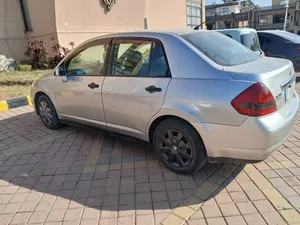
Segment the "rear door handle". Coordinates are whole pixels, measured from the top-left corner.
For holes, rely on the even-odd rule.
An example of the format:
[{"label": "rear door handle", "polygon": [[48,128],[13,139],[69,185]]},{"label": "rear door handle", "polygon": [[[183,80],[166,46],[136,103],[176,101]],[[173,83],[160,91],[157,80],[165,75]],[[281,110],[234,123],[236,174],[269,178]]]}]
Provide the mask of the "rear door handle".
[{"label": "rear door handle", "polygon": [[145,88],[146,91],[150,93],[159,92],[163,91],[162,90],[161,88],[157,87],[156,87],[153,85],[150,86]]},{"label": "rear door handle", "polygon": [[99,85],[94,83],[93,81],[92,83],[88,84],[88,87],[92,89],[99,88]]}]

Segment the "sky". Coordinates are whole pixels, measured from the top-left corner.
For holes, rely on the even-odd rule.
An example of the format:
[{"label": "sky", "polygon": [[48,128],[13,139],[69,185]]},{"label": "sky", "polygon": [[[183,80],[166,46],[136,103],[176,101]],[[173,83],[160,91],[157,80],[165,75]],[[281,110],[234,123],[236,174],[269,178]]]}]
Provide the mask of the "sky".
[{"label": "sky", "polygon": [[[260,5],[261,7],[266,6],[270,6],[272,4],[272,0],[253,0],[254,3]],[[216,2],[221,3],[224,1],[220,0],[206,0],[206,5],[208,5],[213,4],[211,3],[218,1]]]}]

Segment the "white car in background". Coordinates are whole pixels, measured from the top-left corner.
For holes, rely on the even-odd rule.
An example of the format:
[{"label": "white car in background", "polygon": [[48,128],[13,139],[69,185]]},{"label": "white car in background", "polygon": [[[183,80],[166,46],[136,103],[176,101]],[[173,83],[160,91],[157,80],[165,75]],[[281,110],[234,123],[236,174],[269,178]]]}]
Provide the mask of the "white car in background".
[{"label": "white car in background", "polygon": [[257,33],[255,29],[247,28],[239,28],[235,29],[226,29],[216,30],[216,31],[225,35],[233,39],[242,44],[253,51],[263,56],[265,55],[261,48]]}]

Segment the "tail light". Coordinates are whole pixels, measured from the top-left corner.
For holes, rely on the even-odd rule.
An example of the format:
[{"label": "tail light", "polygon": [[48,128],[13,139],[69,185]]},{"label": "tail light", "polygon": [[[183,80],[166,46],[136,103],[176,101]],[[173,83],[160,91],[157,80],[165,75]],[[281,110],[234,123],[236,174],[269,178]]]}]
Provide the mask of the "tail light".
[{"label": "tail light", "polygon": [[300,46],[295,48],[297,49],[295,50],[300,50]]},{"label": "tail light", "polygon": [[237,97],[232,100],[231,104],[236,110],[238,112],[243,115],[253,116],[255,117],[259,116],[263,116],[274,112],[277,110],[275,100],[272,94],[266,86],[265,86],[261,83],[256,83],[251,86],[238,95]]}]

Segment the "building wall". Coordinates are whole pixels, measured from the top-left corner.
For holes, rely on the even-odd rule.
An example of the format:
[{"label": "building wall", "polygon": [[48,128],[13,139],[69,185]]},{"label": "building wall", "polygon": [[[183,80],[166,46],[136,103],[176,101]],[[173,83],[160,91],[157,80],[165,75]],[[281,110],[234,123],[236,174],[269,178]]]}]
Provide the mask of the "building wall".
[{"label": "building wall", "polygon": [[217,7],[216,10],[216,14],[219,15],[222,8],[228,8],[229,14],[233,13],[231,12],[238,13],[240,12],[240,5],[229,5],[231,6]]},{"label": "building wall", "polygon": [[[149,29],[172,28],[186,28],[187,24],[187,11],[186,0],[146,0],[145,16],[147,19],[148,23],[148,27]],[[200,2],[200,0],[192,0],[192,2]],[[138,0],[141,1],[143,0]]]},{"label": "building wall", "polygon": [[[107,11],[107,7],[102,0],[63,0],[65,1],[55,0],[55,8],[57,31],[60,42],[63,46],[68,46],[72,40],[77,45],[91,38],[105,34],[115,32],[125,31],[142,30],[145,28],[145,18],[147,18],[147,23],[148,29],[155,29],[181,27],[181,28],[186,27],[186,0],[128,0],[124,1],[118,0],[111,11]],[[72,13],[65,13],[65,9],[72,7]]]},{"label": "building wall", "polygon": [[24,52],[29,40],[35,40],[33,39],[43,40],[49,52],[51,52],[51,46],[54,42],[49,39],[52,37],[56,37],[56,33],[55,12],[54,0],[41,1],[39,0],[27,0],[27,4],[30,17],[30,21],[32,29],[32,31],[25,32],[25,28],[21,10],[20,5],[18,0],[0,0],[0,53],[8,57],[12,57],[17,59],[21,61],[25,59]]},{"label": "building wall", "polygon": [[[16,58],[20,60],[24,60],[24,52],[29,40],[43,40],[45,43],[50,55],[53,42],[50,37],[55,37],[62,46],[69,47],[69,43],[73,42],[77,45],[91,38],[105,34],[115,32],[141,30],[145,29],[145,18],[147,18],[148,29],[175,28],[185,28],[187,24],[186,0],[117,0],[111,11],[108,11],[106,6],[102,0],[26,0],[31,23],[32,31],[25,32],[24,23],[20,6],[18,0],[0,0],[0,54]],[[192,0],[199,2],[201,0]]]},{"label": "building wall", "polygon": [[27,32],[27,34],[29,41],[36,40],[43,40],[48,51],[49,57],[52,53],[51,47],[55,42],[50,39],[53,37],[57,39],[56,27],[55,8],[55,0],[48,0],[44,1],[38,0],[27,0],[28,9],[32,28],[32,31]]},{"label": "building wall", "polygon": [[[77,45],[90,38],[101,35],[113,32],[135,30],[139,30],[144,28],[145,6],[145,0],[136,0],[118,1],[113,7],[111,11],[108,11],[105,4],[101,1],[97,0],[63,0],[65,1],[55,0],[57,33],[61,44],[66,47],[72,40]],[[66,13],[66,9],[72,9],[72,13]]]},{"label": "building wall", "polygon": [[23,20],[18,0],[0,0],[0,55],[4,55],[7,57],[11,57],[16,58],[20,60],[24,59],[24,51],[27,44],[27,38],[24,32],[24,27]]}]

